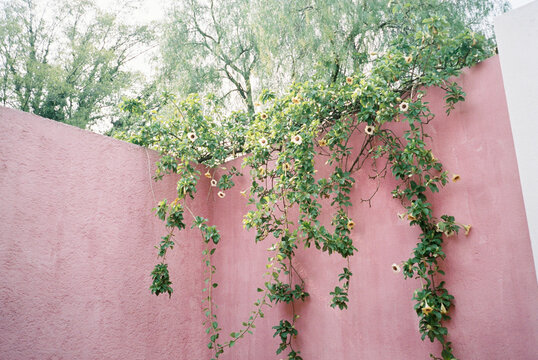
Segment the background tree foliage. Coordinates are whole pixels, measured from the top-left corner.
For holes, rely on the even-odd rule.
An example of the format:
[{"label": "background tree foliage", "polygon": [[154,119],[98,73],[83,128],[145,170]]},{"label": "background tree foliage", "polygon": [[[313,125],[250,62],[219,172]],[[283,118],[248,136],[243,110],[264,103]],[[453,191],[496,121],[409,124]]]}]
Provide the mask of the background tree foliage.
[{"label": "background tree foliage", "polygon": [[137,95],[136,100],[150,108],[159,108],[166,105],[169,92],[185,99],[190,93],[213,94],[225,111],[246,110],[251,117],[255,112],[255,105],[265,88],[282,95],[291,83],[312,79],[333,83],[352,73],[369,71],[372,63],[396,36],[406,34],[425,18],[433,15],[446,16],[450,21],[450,29],[454,34],[464,28],[484,33],[494,47],[490,18],[508,8],[507,0],[298,0],[292,1],[270,0],[196,0],[172,1],[162,22],[155,32],[160,38],[160,55],[153,64],[160,69],[149,85],[140,86],[133,73],[126,70],[126,63],[142,51],[154,35],[146,26],[125,26],[123,16],[129,14],[99,10],[92,0],[61,1],[54,3],[43,0],[0,0],[0,104],[82,127],[105,119],[115,121],[113,132],[131,128],[139,119],[131,114],[120,114],[118,108],[122,95]]},{"label": "background tree foliage", "polygon": [[434,15],[447,17],[450,21],[450,32],[456,34],[465,28],[484,33],[493,48],[492,16],[508,9],[508,2],[504,0],[378,0],[302,0],[292,1],[270,0],[235,0],[225,1],[203,0],[189,0],[176,3],[170,11],[165,26],[162,45],[162,65],[161,80],[165,88],[184,96],[190,93],[215,92],[230,109],[244,109],[253,114],[255,100],[265,87],[281,93],[293,82],[316,78],[330,83],[335,82],[352,73],[367,71],[379,52],[383,51],[396,36],[409,34],[424,19]]},{"label": "background tree foliage", "polygon": [[38,6],[34,0],[10,0],[1,2],[0,15],[0,99],[1,104],[84,128],[87,124],[91,124],[105,117],[111,118],[119,111],[117,106],[123,91],[133,85],[134,75],[126,70],[126,64],[139,48],[140,44],[148,42],[153,36],[145,26],[128,26],[121,23],[116,14],[99,10],[92,2],[87,0],[65,1]]}]

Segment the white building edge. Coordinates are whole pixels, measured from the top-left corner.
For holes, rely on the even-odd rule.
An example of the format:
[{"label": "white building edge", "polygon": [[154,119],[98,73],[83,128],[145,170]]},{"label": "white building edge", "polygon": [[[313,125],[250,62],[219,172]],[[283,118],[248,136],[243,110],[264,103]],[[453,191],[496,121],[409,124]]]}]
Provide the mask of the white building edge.
[{"label": "white building edge", "polygon": [[538,0],[512,0],[515,9],[495,19],[495,30],[499,52],[500,61],[507,102],[518,165],[534,260],[536,274],[538,279],[537,263],[538,259]]}]

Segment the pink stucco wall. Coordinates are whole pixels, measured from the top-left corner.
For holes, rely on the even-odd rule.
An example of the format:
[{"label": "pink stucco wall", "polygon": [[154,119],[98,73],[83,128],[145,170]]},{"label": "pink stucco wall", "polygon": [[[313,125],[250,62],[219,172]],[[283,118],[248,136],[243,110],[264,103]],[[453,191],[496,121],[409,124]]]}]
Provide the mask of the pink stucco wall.
[{"label": "pink stucco wall", "polygon": [[[150,272],[157,258],[153,246],[163,234],[163,224],[150,212],[155,203],[150,185],[148,158],[145,149],[21,112],[0,107],[0,360],[54,359],[204,359],[205,339],[200,336],[201,310],[199,295],[202,287],[201,264],[197,259],[202,250],[200,242],[188,240],[188,232],[170,257],[175,287],[173,299],[152,296],[149,291]],[[172,177],[153,185],[156,198],[174,197],[176,184]],[[154,163],[156,156],[150,152],[150,164]]]},{"label": "pink stucco wall", "polygon": [[[178,245],[169,257],[175,292],[171,299],[149,294],[150,272],[156,259],[153,247],[164,233],[163,225],[150,212],[155,203],[149,178],[148,154],[152,165],[157,156],[138,147],[16,111],[0,108],[0,357],[4,359],[208,359],[200,302],[203,284],[200,237],[195,233],[184,232],[177,240]],[[460,359],[538,359],[538,291],[498,58],[493,58],[465,72],[460,79],[468,98],[447,120],[437,90],[429,94],[437,117],[432,126],[434,152],[447,169],[462,176],[460,182],[452,184],[434,199],[438,213],[453,213],[459,221],[474,225],[469,236],[452,237],[447,241],[446,284],[457,299],[451,314],[450,338]],[[390,180],[375,197],[371,208],[357,202],[350,215],[359,221],[352,235],[360,252],[349,263],[354,274],[351,284],[349,310],[341,311],[329,308],[329,293],[337,283],[337,275],[346,263],[336,255],[328,256],[312,249],[299,251],[297,263],[311,297],[299,306],[298,343],[304,359],[414,359],[425,359],[438,347],[420,340],[411,296],[418,283],[391,272],[391,264],[406,259],[416,242],[417,232],[396,216],[401,210],[399,203],[390,197]],[[253,234],[243,229],[241,220],[248,207],[238,192],[248,186],[248,177],[242,177],[223,200],[213,195],[207,179],[201,179],[200,201],[192,205],[221,229],[223,237],[215,257],[219,287],[215,290],[219,319],[227,335],[248,318],[258,287],[262,286],[269,243],[254,244]],[[242,340],[224,354],[223,359],[281,359],[274,352],[278,344],[271,328],[289,309],[278,304],[258,322],[254,335]],[[156,200],[175,197],[174,177],[152,185]],[[354,188],[353,199],[364,197],[374,186],[359,173],[359,185]]]}]

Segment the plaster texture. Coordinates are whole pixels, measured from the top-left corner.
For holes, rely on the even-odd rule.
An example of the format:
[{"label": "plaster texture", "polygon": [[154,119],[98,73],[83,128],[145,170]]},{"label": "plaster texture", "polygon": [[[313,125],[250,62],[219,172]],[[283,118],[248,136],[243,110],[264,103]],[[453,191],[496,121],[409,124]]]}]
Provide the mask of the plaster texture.
[{"label": "plaster texture", "polygon": [[[0,359],[208,359],[200,302],[203,284],[200,236],[193,232],[181,232],[176,239],[178,245],[168,256],[175,291],[171,299],[149,295],[150,273],[156,260],[153,247],[164,233],[164,227],[149,211],[155,204],[149,179],[148,156],[144,149],[16,111],[0,109],[0,255]],[[463,73],[459,80],[468,97],[447,119],[442,106],[442,92],[430,88],[428,97],[437,116],[430,126],[435,154],[450,172],[459,174],[462,179],[435,196],[433,201],[437,214],[454,214],[459,222],[474,225],[469,236],[460,235],[446,240],[446,284],[457,300],[451,311],[450,333],[459,359],[537,359],[538,327],[538,293],[524,206],[498,58],[492,58]],[[328,256],[313,249],[299,250],[295,266],[305,280],[310,299],[296,307],[300,317],[296,342],[304,359],[374,360],[389,359],[412,360],[429,358],[428,354],[439,350],[438,346],[420,340],[411,296],[420,283],[392,272],[391,264],[406,260],[417,241],[418,232],[396,216],[402,206],[389,195],[394,185],[389,176],[369,207],[359,199],[369,196],[375,188],[366,171],[360,173],[352,194],[355,205],[349,213],[357,224],[352,235],[359,252],[348,263],[353,273],[348,311],[329,308],[330,292],[338,283],[337,275],[347,263],[337,255]],[[242,216],[249,209],[240,192],[250,186],[248,175],[234,179],[237,185],[220,200],[205,177],[200,179],[198,200],[191,206],[221,229],[222,236],[215,258],[218,286],[214,291],[224,338],[248,319],[258,294],[255,288],[263,286],[270,241],[254,244],[254,234],[242,228]],[[265,311],[266,316],[257,322],[254,334],[243,339],[221,357],[225,360],[283,359],[285,354],[275,355],[278,342],[271,327],[290,312],[289,307],[280,304]],[[174,197],[175,177],[152,185],[156,200]],[[149,151],[149,160],[152,165],[157,156]],[[225,166],[240,165],[241,158]],[[331,213],[321,220],[330,222]]]},{"label": "plaster texture", "polygon": [[188,231],[169,258],[175,289],[173,298],[151,295],[149,289],[151,282],[150,273],[156,261],[156,254],[153,248],[165,231],[163,224],[150,211],[155,205],[151,184],[157,200],[175,197],[175,180],[172,176],[157,184],[150,180],[157,154],[139,147],[14,110],[0,108],[0,281],[0,360],[87,359],[205,359],[205,339],[201,336],[201,315],[200,295],[203,282],[201,262],[197,260],[202,249],[198,238],[191,240]]}]

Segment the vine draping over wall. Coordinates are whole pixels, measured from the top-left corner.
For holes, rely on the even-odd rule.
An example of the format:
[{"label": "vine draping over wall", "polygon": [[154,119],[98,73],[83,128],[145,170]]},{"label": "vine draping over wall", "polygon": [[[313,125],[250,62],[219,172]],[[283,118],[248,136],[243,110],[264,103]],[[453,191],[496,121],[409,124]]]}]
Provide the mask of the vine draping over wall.
[{"label": "vine draping over wall", "polygon": [[[293,339],[299,335],[295,324],[298,318],[294,304],[310,296],[306,284],[294,267],[294,256],[299,246],[310,247],[348,259],[358,251],[350,235],[353,228],[361,224],[360,219],[351,218],[348,211],[354,200],[350,196],[352,187],[357,186],[355,176],[359,170],[368,167],[373,179],[379,183],[389,173],[399,181],[391,195],[403,205],[402,218],[421,231],[418,243],[407,260],[393,266],[394,271],[403,273],[404,277],[421,279],[421,287],[412,293],[422,339],[438,340],[442,346],[441,358],[431,354],[433,359],[456,359],[443,321],[449,320],[453,297],[438,278],[444,274],[441,261],[446,257],[443,247],[444,240],[462,229],[468,234],[470,226],[457,223],[452,215],[434,216],[429,197],[451,181],[458,181],[458,175],[449,176],[427,145],[427,124],[435,118],[424,99],[428,87],[437,86],[445,90],[446,112],[450,112],[465,95],[461,87],[450,79],[458,74],[463,67],[471,66],[489,56],[482,36],[467,31],[455,36],[449,35],[445,18],[433,17],[424,21],[416,31],[407,36],[401,36],[382,54],[372,54],[372,68],[368,74],[355,74],[330,85],[310,82],[293,85],[285,95],[278,97],[268,91],[263,92],[254,118],[240,111],[224,116],[211,96],[202,100],[195,94],[180,102],[167,97],[169,105],[159,113],[149,111],[137,100],[126,101],[124,108],[145,118],[145,125],[124,136],[135,143],[157,149],[162,155],[158,163],[156,179],[173,172],[179,175],[176,199],[160,201],[155,211],[170,231],[163,237],[156,249],[161,260],[153,269],[151,291],[156,295],[173,292],[166,256],[174,246],[174,232],[189,226],[199,229],[206,247],[203,254],[207,272],[204,303],[209,347],[216,358],[255,328],[256,319],[263,316],[265,307],[281,302],[291,305],[292,316],[274,325],[274,336],[281,340],[276,353],[285,352],[288,359],[303,359]],[[223,169],[221,165],[242,155],[252,180],[250,188],[240,190],[253,207],[244,217],[244,227],[256,229],[255,242],[270,241],[272,255],[268,258],[267,273],[250,317],[225,339],[215,312],[215,301],[212,291],[217,285],[213,277],[216,269],[212,261],[220,240],[219,230],[206,219],[192,212],[187,203],[188,198],[194,199],[200,176],[208,177],[212,189],[223,202],[228,190],[234,186],[234,178],[242,173],[234,167]],[[331,293],[331,307],[344,310],[353,305],[348,296],[352,273],[347,266],[335,278],[338,284]],[[322,157],[332,170],[327,178],[315,175]],[[326,226],[318,220],[324,211],[333,214],[331,225]],[[198,163],[208,168],[207,172],[200,171]]]}]

